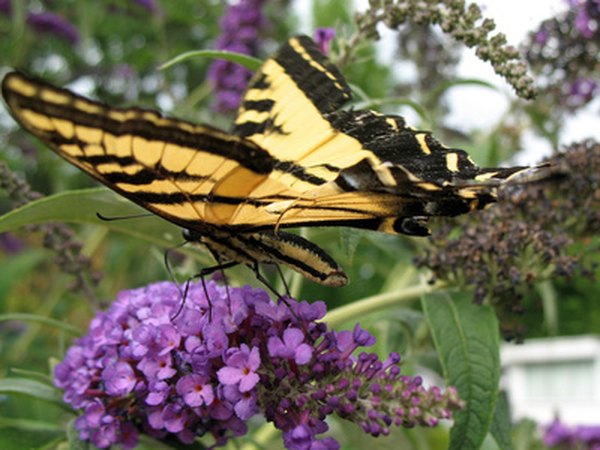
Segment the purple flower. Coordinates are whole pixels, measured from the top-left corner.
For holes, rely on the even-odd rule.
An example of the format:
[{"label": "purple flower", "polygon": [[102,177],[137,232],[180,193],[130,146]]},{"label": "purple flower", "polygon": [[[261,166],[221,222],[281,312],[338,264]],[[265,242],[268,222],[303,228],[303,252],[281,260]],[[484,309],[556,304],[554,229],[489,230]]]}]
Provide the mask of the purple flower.
[{"label": "purple flower", "polygon": [[174,403],[170,403],[165,406],[162,412],[162,422],[166,430],[172,433],[179,433],[184,429],[189,418],[189,414],[188,410],[184,408],[184,406]]},{"label": "purple flower", "polygon": [[314,38],[315,42],[323,54],[328,55],[330,49],[330,45],[335,36],[335,29],[331,28],[317,28],[314,34]]},{"label": "purple flower", "polygon": [[107,394],[111,396],[123,396],[128,394],[132,391],[136,384],[137,379],[132,368],[128,363],[121,361],[105,368],[102,373],[102,379],[104,383]]},{"label": "purple flower", "polygon": [[[250,55],[255,55],[259,46],[258,31],[266,25],[266,20],[261,11],[264,0],[241,0],[228,6],[224,15],[220,20],[221,34],[217,40],[216,49],[235,52]],[[216,97],[213,107],[216,111],[225,113],[235,111],[239,105],[247,84],[252,75],[251,71],[240,65],[225,60],[218,60],[211,64],[208,73],[208,78],[214,86]]]},{"label": "purple flower", "polygon": [[148,394],[145,400],[146,404],[149,405],[154,406],[162,404],[165,400],[170,390],[170,386],[166,382],[162,381],[150,381],[148,388]]},{"label": "purple flower", "polygon": [[177,393],[182,396],[185,403],[189,406],[194,407],[204,405],[209,405],[213,402],[214,398],[213,388],[209,382],[198,375],[194,374],[190,374],[185,376],[178,380],[176,385]]},{"label": "purple flower", "polygon": [[575,13],[574,25],[581,35],[587,39],[593,38],[598,29],[597,16],[600,11],[600,2],[597,0],[566,0],[569,6]]},{"label": "purple flower", "polygon": [[242,344],[239,349],[234,348],[229,350],[225,360],[227,365],[219,370],[217,374],[219,381],[225,385],[237,385],[239,382],[239,388],[240,392],[246,392],[251,390],[259,381],[259,377],[256,372],[260,364],[260,356],[258,347],[249,348],[246,344]]},{"label": "purple flower", "polygon": [[312,348],[304,342],[305,337],[301,330],[294,328],[289,328],[284,331],[282,339],[276,336],[270,337],[268,343],[268,347],[270,355],[276,357],[280,357],[294,360],[296,364],[303,365],[309,362],[312,357]]},{"label": "purple flower", "polygon": [[18,237],[11,233],[0,233],[0,250],[8,254],[16,254],[21,252],[25,247],[25,243],[18,238]]},{"label": "purple flower", "polygon": [[134,2],[135,3],[149,11],[149,12],[154,13],[158,11],[158,7],[156,1],[154,0],[133,0]]},{"label": "purple flower", "polygon": [[333,332],[320,320],[326,312],[323,302],[309,303],[287,299],[287,304],[273,304],[265,291],[247,287],[226,289],[211,281],[206,285],[213,305],[210,319],[202,283],[191,285],[183,307],[178,288],[170,283],[156,283],[140,289],[121,292],[107,312],[97,314],[90,327],[90,332],[75,343],[55,370],[55,384],[64,390],[63,399],[83,413],[74,423],[82,438],[103,449],[117,443],[129,449],[135,446],[141,431],[157,439],[175,438],[184,443],[193,443],[197,435],[213,435],[215,446],[225,445],[231,437],[247,433],[246,421],[259,412],[283,432],[284,443],[288,449],[334,450],[340,446],[333,438],[319,436],[327,430],[326,417],[334,413],[361,426],[364,431],[374,435],[387,434],[391,425],[432,426],[462,405],[453,388],[443,392],[439,388],[423,389],[420,379],[400,375],[399,355],[392,354],[382,362],[375,354],[352,355],[356,348],[375,342],[371,335],[357,326],[353,331]]},{"label": "purple flower", "polygon": [[575,20],[575,26],[584,37],[590,39],[594,34],[595,30],[595,26],[590,18],[586,9],[583,4],[578,10]]},{"label": "purple flower", "polygon": [[48,33],[53,34],[68,41],[72,44],[77,44],[80,39],[79,33],[75,26],[73,25],[61,16],[50,12],[37,13],[29,12],[27,16],[27,24],[40,33]]},{"label": "purple flower", "polygon": [[549,33],[543,28],[542,28],[536,32],[534,38],[534,40],[537,44],[542,45],[546,44],[549,38]]},{"label": "purple flower", "polygon": [[10,15],[12,11],[12,5],[11,0],[0,0],[0,12],[6,15]]},{"label": "purple flower", "polygon": [[545,429],[543,439],[544,444],[552,448],[558,448],[566,450],[598,450],[600,447],[600,426],[584,426],[570,427],[561,422],[558,418]]},{"label": "purple flower", "polygon": [[578,108],[588,103],[595,97],[599,87],[597,81],[592,78],[580,78],[565,85],[564,89],[564,93],[566,106],[573,109]]}]

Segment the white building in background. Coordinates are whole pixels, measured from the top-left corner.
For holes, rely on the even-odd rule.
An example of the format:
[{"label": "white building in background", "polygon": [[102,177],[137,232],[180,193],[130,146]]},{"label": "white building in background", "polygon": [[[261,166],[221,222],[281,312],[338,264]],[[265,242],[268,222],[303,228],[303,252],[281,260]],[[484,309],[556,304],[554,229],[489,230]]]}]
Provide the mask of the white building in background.
[{"label": "white building in background", "polygon": [[545,339],[531,339],[520,345],[503,345],[501,356],[503,370],[502,387],[508,394],[513,420],[530,418],[543,425],[548,425],[557,415],[563,423],[570,425],[600,425],[600,336],[582,336]]}]

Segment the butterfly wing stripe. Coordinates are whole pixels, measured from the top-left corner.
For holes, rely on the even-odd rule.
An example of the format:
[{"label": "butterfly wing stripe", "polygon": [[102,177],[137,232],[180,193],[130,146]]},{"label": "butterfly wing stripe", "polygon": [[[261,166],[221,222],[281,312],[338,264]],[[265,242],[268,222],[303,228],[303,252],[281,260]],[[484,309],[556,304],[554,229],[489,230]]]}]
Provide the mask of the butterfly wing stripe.
[{"label": "butterfly wing stripe", "polygon": [[[273,166],[276,161],[268,153],[252,143],[227,134],[211,127],[195,125],[184,121],[162,118],[157,112],[134,108],[128,109],[110,108],[100,103],[90,101],[67,90],[54,87],[43,82],[34,81],[18,73],[13,73],[6,76],[3,82],[3,95],[14,111],[31,111],[47,119],[70,122],[83,133],[88,130],[94,130],[98,136],[94,141],[100,142],[102,132],[117,136],[129,135],[151,141],[160,141],[204,153],[210,153],[229,159],[258,173],[266,174],[271,172]],[[53,103],[42,100],[45,92],[48,99],[57,96],[70,99],[68,103]],[[79,109],[83,104],[94,106],[93,110],[90,106]],[[23,91],[31,94],[24,96]],[[122,117],[121,121],[113,117]],[[86,142],[93,140],[87,137]],[[27,126],[27,120],[22,124]]]},{"label": "butterfly wing stripe", "polygon": [[241,108],[248,110],[252,110],[256,112],[267,112],[271,111],[274,105],[275,101],[271,99],[264,99],[260,100],[246,100],[242,102]]},{"label": "butterfly wing stripe", "polygon": [[[237,117],[234,132],[255,142],[279,160],[271,177],[300,192],[305,192],[334,179],[342,168],[349,166],[370,155],[370,151],[364,153],[360,142],[335,130],[323,115],[338,109],[351,98],[350,89],[338,69],[331,64],[308,37],[300,36],[289,40],[272,59],[266,61],[249,86]],[[269,111],[265,110],[268,104],[272,105]]]},{"label": "butterfly wing stripe", "polygon": [[318,110],[322,115],[337,110],[352,98],[351,90],[337,67],[332,64],[318,48],[312,39],[305,36],[299,36],[289,40],[288,45],[284,45],[274,59],[285,69],[286,73],[292,78],[298,87]]}]

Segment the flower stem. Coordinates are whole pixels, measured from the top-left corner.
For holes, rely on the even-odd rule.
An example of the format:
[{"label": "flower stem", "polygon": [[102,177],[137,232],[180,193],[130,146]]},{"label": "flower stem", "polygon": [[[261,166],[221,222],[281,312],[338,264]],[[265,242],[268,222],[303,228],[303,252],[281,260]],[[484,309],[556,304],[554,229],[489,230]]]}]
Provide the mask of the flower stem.
[{"label": "flower stem", "polygon": [[434,285],[422,284],[409,287],[401,290],[388,292],[364,298],[347,305],[334,309],[325,316],[323,320],[331,326],[336,326],[349,321],[358,319],[372,312],[398,305],[417,299],[422,295],[442,288],[446,285],[442,283],[438,283]]}]

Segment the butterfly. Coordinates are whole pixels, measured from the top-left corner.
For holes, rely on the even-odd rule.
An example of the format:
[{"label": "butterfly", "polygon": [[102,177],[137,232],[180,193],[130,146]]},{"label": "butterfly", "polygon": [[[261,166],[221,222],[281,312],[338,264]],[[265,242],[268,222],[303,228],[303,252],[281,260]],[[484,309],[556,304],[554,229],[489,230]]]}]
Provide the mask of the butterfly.
[{"label": "butterfly", "polygon": [[285,265],[313,281],[328,286],[344,286],[349,279],[333,258],[311,241],[281,229],[302,226],[342,226],[418,236],[428,235],[427,220],[433,216],[456,216],[494,203],[497,187],[525,168],[479,168],[463,150],[448,148],[437,141],[429,132],[408,127],[402,117],[368,110],[343,109],[352,98],[351,90],[337,67],[331,63],[308,36],[293,37],[262,65],[250,82],[238,112],[232,132],[163,116],[158,111],[136,108],[115,108],[14,71],[6,75],[2,83],[2,95],[15,120],[59,155],[126,198],[182,228],[187,241],[206,246],[221,268],[243,263],[258,273],[259,264]]}]

